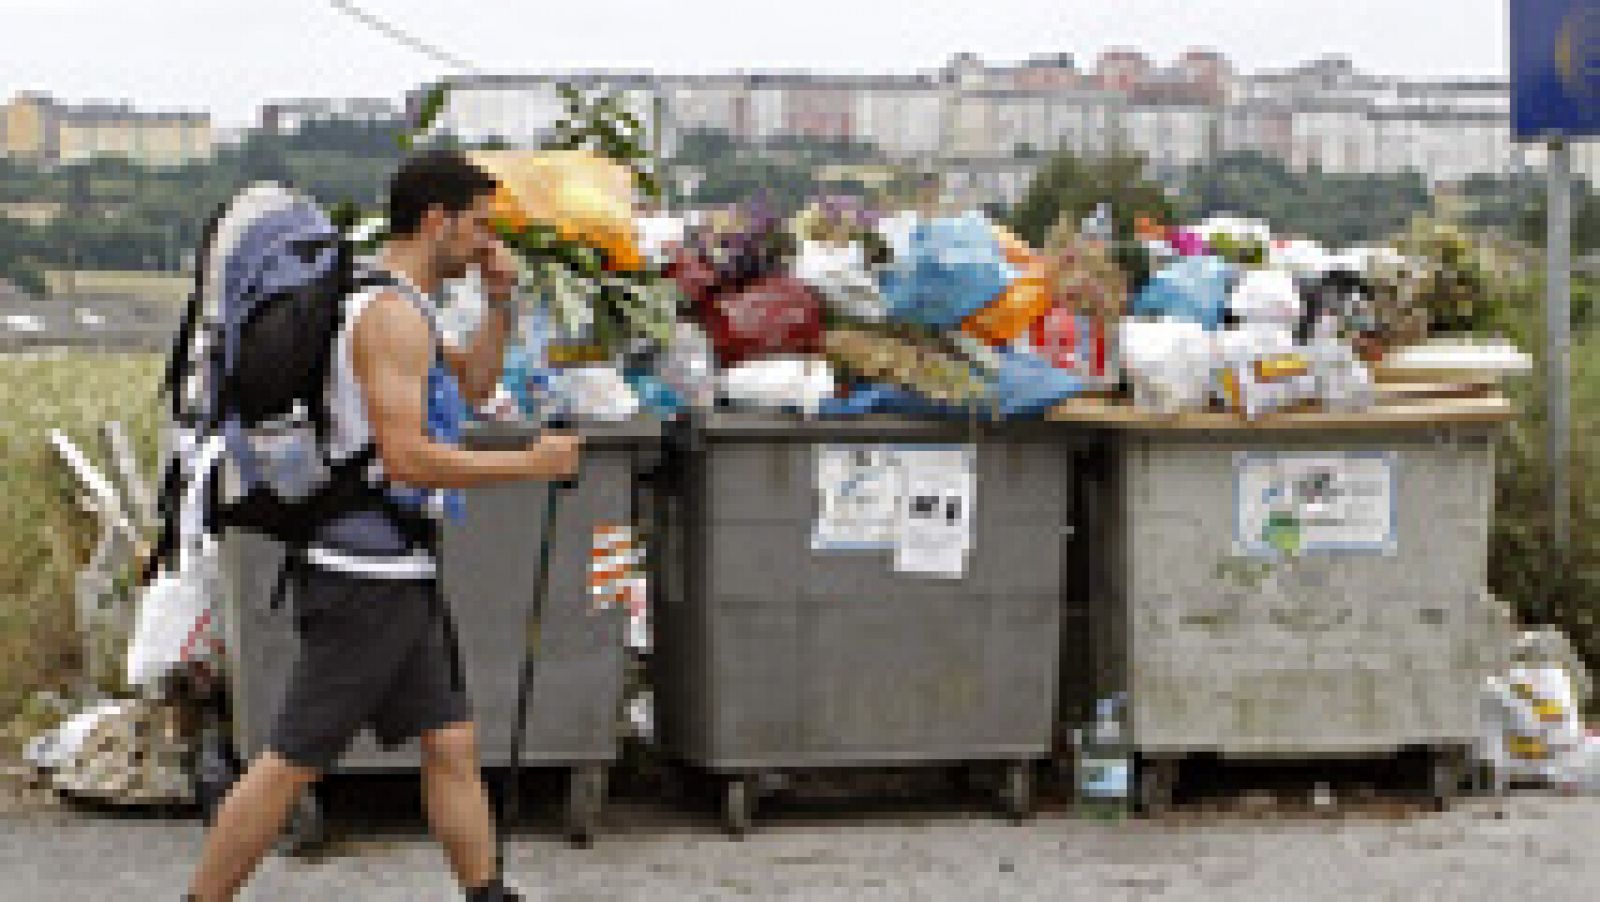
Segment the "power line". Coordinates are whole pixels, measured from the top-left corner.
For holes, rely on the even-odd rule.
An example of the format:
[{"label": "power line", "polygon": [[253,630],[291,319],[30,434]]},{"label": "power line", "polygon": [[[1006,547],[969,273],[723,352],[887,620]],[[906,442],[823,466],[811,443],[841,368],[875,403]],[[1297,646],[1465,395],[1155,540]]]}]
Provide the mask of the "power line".
[{"label": "power line", "polygon": [[410,34],[389,22],[359,8],[349,0],[330,0],[331,5],[336,9],[410,49],[436,61],[471,74],[480,74],[479,68],[470,62],[447,52]]}]

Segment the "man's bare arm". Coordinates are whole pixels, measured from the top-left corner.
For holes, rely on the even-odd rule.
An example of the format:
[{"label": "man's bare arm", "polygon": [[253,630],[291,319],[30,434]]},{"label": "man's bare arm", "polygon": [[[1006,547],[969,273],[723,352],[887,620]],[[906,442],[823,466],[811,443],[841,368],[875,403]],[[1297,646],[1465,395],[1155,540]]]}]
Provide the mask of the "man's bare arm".
[{"label": "man's bare arm", "polygon": [[400,482],[421,488],[458,488],[511,479],[554,479],[569,476],[577,467],[578,441],[574,436],[547,434],[531,446],[518,450],[492,451],[465,450],[432,440],[426,433],[426,400],[428,372],[434,358],[431,334],[422,315],[396,293],[386,291],[375,298],[356,323],[352,337],[352,363],[362,391],[377,450],[387,476]]}]

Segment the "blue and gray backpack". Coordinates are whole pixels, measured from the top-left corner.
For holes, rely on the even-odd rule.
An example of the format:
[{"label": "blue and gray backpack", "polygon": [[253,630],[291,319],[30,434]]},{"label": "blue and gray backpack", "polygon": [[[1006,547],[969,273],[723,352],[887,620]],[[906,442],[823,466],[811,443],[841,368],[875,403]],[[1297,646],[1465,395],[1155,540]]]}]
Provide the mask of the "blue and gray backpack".
[{"label": "blue and gray backpack", "polygon": [[[348,458],[333,460],[328,452],[331,423],[327,394],[335,343],[346,318],[344,298],[357,289],[396,282],[390,275],[359,268],[354,247],[316,202],[276,184],[258,182],[222,206],[207,223],[188,305],[176,336],[162,388],[170,401],[169,443],[161,493],[162,530],[146,576],[171,563],[183,533],[198,528],[211,535],[229,527],[258,533],[301,550],[330,522],[352,513],[377,509],[389,512],[414,544],[433,546],[436,522],[420,505],[372,484],[367,477],[377,454],[371,443]],[[180,523],[180,499],[198,484],[204,494],[202,524]]]}]

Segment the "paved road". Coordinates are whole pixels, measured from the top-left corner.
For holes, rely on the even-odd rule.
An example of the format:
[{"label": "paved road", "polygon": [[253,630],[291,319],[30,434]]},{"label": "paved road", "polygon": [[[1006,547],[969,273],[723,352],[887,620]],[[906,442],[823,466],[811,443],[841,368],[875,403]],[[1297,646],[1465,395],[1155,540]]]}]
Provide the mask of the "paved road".
[{"label": "paved road", "polygon": [[[753,836],[739,843],[723,839],[711,819],[613,809],[612,819],[630,823],[587,850],[572,849],[552,836],[525,833],[513,843],[508,871],[537,898],[556,900],[705,899],[997,899],[1460,900],[1587,900],[1600,898],[1600,799],[1537,796],[1465,801],[1446,814],[1310,816],[1265,819],[1201,814],[1161,823],[1088,821],[1047,814],[1020,828],[970,812],[947,810],[908,815],[859,810],[778,814],[764,819]],[[105,817],[56,810],[0,815],[0,899],[175,900],[201,836],[195,821]],[[439,850],[404,819],[338,842],[327,858],[313,862],[273,857],[243,896],[248,900],[453,900]]]}]

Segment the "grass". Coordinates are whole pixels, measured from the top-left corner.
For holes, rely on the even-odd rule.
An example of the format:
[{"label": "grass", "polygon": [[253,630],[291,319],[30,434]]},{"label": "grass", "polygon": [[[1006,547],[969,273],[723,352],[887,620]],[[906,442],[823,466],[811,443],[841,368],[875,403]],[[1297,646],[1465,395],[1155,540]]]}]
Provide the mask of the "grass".
[{"label": "grass", "polygon": [[83,671],[82,646],[75,621],[74,578],[92,553],[98,526],[75,504],[76,486],[46,441],[50,429],[60,427],[99,465],[107,460],[97,428],[106,420],[120,420],[127,429],[146,473],[152,473],[156,458],[158,410],[156,391],[163,361],[156,355],[67,353],[0,356],[0,515],[0,652],[0,727],[11,722],[34,693],[45,688],[70,689]]},{"label": "grass", "polygon": [[1542,316],[1542,285],[1534,279],[1514,289],[1503,308],[1502,330],[1537,359],[1534,376],[1511,385],[1511,393],[1523,412],[1501,441],[1497,466],[1496,504],[1490,559],[1490,587],[1513,605],[1526,621],[1552,623],[1564,629],[1593,671],[1600,672],[1600,332],[1591,315],[1588,323],[1575,326],[1571,354],[1571,433],[1570,560],[1561,566],[1551,552],[1547,419],[1545,413],[1544,350],[1546,341]]}]

